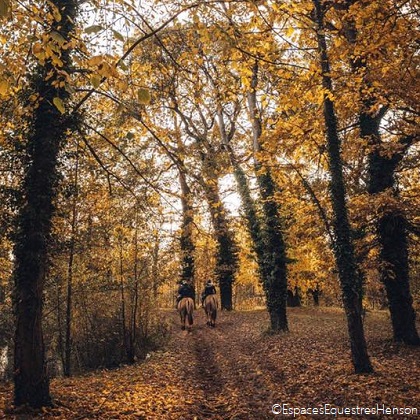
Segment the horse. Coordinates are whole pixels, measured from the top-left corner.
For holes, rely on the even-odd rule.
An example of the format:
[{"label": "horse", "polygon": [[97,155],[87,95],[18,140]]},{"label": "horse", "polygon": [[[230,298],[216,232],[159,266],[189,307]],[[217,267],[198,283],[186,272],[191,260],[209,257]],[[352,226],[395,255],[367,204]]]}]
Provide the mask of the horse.
[{"label": "horse", "polygon": [[193,317],[194,303],[193,299],[188,297],[184,297],[179,301],[178,306],[178,310],[180,315],[181,321],[181,330],[185,330],[187,326],[188,331],[192,331],[191,330],[193,323]]},{"label": "horse", "polygon": [[203,307],[204,307],[207,319],[207,325],[215,328],[215,324],[217,316],[217,312],[218,304],[217,300],[216,295],[212,294],[207,296],[206,297],[203,303]]}]

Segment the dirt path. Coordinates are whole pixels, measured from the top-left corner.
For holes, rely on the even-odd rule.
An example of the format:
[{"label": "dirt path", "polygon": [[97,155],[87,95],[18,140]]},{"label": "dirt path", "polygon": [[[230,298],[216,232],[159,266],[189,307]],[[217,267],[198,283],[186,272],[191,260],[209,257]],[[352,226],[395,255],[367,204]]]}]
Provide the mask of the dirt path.
[{"label": "dirt path", "polygon": [[[0,386],[0,419],[56,418],[69,420],[96,419],[199,420],[261,420],[293,417],[275,416],[271,411],[272,405],[286,403],[291,407],[314,407],[329,404],[339,407],[373,407],[377,404],[389,407],[417,407],[420,414],[420,349],[395,345],[389,339],[389,321],[384,313],[368,316],[366,329],[371,356],[376,371],[375,375],[354,375],[351,368],[344,317],[341,311],[324,309],[298,309],[289,311],[291,333],[269,336],[264,332],[268,324],[266,312],[259,311],[222,313],[215,329],[206,326],[203,312],[196,310],[193,332],[181,331],[178,318],[174,311],[164,311],[163,316],[171,326],[171,337],[165,349],[154,353],[143,363],[110,371],[103,371],[68,379],[52,380],[51,390],[57,405],[43,412],[24,415],[2,411],[2,407],[11,403],[11,386]],[[412,419],[413,415],[359,417],[361,418]],[[334,418],[331,416],[318,416],[314,418]],[[314,416],[303,416],[299,418],[310,419]]]},{"label": "dirt path", "polygon": [[193,362],[196,367],[196,374],[194,380],[203,392],[203,400],[199,405],[196,414],[199,419],[211,418],[216,420],[229,419],[246,420],[252,418],[260,419],[273,418],[270,414],[269,398],[273,391],[273,385],[268,378],[263,377],[258,367],[257,361],[242,351],[244,343],[238,339],[238,329],[229,313],[225,314],[214,329],[205,326],[199,313],[197,320],[197,324],[191,335],[193,343]]}]

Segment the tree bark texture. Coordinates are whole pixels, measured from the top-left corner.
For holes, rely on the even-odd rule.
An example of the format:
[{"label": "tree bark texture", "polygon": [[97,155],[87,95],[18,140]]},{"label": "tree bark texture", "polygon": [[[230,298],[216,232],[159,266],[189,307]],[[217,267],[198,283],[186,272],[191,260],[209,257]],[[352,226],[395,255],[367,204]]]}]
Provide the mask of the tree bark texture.
[{"label": "tree bark texture", "polygon": [[78,189],[79,163],[79,152],[77,148],[74,176],[74,186],[72,207],[71,228],[71,234],[69,248],[69,255],[67,279],[67,291],[66,314],[65,354],[64,375],[67,377],[71,376],[72,367],[71,364],[72,342],[72,311],[73,289],[73,272],[75,249],[77,230],[77,211]]},{"label": "tree bark texture", "polygon": [[286,247],[284,239],[280,213],[278,204],[274,198],[276,187],[270,171],[266,168],[262,174],[260,169],[257,170],[257,180],[263,204],[263,234],[265,245],[265,258],[267,266],[268,279],[267,290],[267,306],[270,316],[271,324],[271,328],[274,332],[279,331],[288,331],[287,310],[287,278]]},{"label": "tree bark texture", "polygon": [[195,270],[194,261],[194,256],[195,248],[192,235],[193,231],[193,218],[192,195],[186,179],[186,174],[179,167],[179,177],[181,189],[182,218],[180,243],[182,259],[182,266],[181,279],[186,281],[193,285],[194,285],[194,274]]},{"label": "tree bark texture", "polygon": [[[384,210],[376,222],[376,229],[380,247],[380,259],[382,263],[380,269],[380,278],[385,287],[392,323],[394,340],[413,345],[420,345],[420,339],[416,327],[416,316],[413,307],[413,301],[410,290],[409,275],[409,257],[407,235],[407,221],[403,212],[394,208]],[[368,192],[373,195],[386,191],[387,189],[394,190],[395,186],[394,176],[396,167],[402,158],[402,154],[395,154],[391,157],[382,156],[377,149],[369,154],[369,179]]]},{"label": "tree bark texture", "polygon": [[[63,89],[51,85],[58,77],[52,62],[48,61],[43,66],[39,65],[32,76],[31,87],[34,93],[39,94],[39,106],[33,110],[27,142],[27,154],[29,162],[23,185],[23,191],[25,199],[18,216],[14,253],[15,257],[14,278],[15,283],[14,304],[16,320],[14,360],[14,402],[16,406],[27,404],[32,407],[42,407],[50,404],[49,383],[45,360],[42,323],[43,292],[48,266],[48,247],[51,231],[51,220],[53,215],[58,154],[64,140],[68,122],[53,104],[53,99],[58,96],[65,102],[69,94]],[[68,40],[73,28],[76,15],[76,3],[72,1],[51,0],[51,7],[56,7],[61,13],[61,21],[52,23],[52,30],[59,32],[64,39]],[[66,69],[70,64],[70,50],[62,50],[61,58]],[[45,80],[50,71],[56,76]]]},{"label": "tree bark texture", "polygon": [[335,237],[334,250],[342,292],[343,302],[346,314],[350,341],[353,365],[356,373],[367,373],[373,371],[367,350],[362,319],[362,310],[361,299],[363,288],[357,268],[353,243],[352,242],[346,200],[346,192],[343,174],[343,165],[341,157],[341,146],[338,131],[338,127],[334,105],[329,95],[332,94],[332,81],[330,75],[330,65],[327,52],[322,4],[320,0],[313,0],[317,26],[317,38],[322,74],[322,83],[325,90],[323,106],[323,111],[326,129],[327,147],[330,177],[330,193],[333,211],[333,228]]},{"label": "tree bark texture", "polygon": [[218,187],[218,179],[214,169],[210,158],[206,156],[203,161],[204,177],[204,188],[206,197],[209,207],[217,244],[216,266],[215,273],[220,290],[221,304],[221,310],[233,310],[233,295],[232,290],[236,272],[238,266],[237,247],[235,242],[233,233],[230,229],[225,209],[220,197]]},{"label": "tree bark texture", "polygon": [[[380,277],[386,291],[392,323],[394,339],[409,344],[420,345],[420,339],[416,329],[415,318],[409,280],[409,265],[407,237],[407,221],[403,212],[397,209],[389,209],[379,216],[376,222],[376,231],[380,247],[380,259],[382,263],[380,269]],[[372,195],[384,192],[388,189],[397,197],[398,193],[395,188],[395,171],[398,165],[403,158],[406,150],[406,145],[402,144],[401,151],[395,153],[391,156],[381,155],[379,148],[382,143],[379,127],[384,114],[382,110],[374,114],[371,110],[377,101],[373,94],[369,94],[368,67],[367,61],[358,55],[352,57],[351,64],[354,72],[363,75],[363,85],[361,91],[359,119],[360,136],[365,139],[372,148],[368,158],[368,192]],[[354,19],[352,15],[344,21],[344,33],[348,42],[353,45],[357,44],[358,32],[354,23]],[[347,12],[354,1],[346,1],[346,10]]]},{"label": "tree bark texture", "polygon": [[263,271],[265,278],[263,284],[266,296],[267,307],[270,317],[271,329],[273,332],[288,331],[287,310],[287,269],[286,246],[284,237],[279,205],[275,199],[276,185],[271,173],[259,160],[258,155],[262,149],[260,138],[262,134],[262,128],[261,121],[258,115],[257,104],[256,90],[258,78],[258,66],[256,62],[253,71],[253,77],[251,83],[252,91],[248,93],[248,106],[253,133],[254,164],[260,196],[262,200],[262,209],[261,232],[263,251],[263,263],[264,267]]}]

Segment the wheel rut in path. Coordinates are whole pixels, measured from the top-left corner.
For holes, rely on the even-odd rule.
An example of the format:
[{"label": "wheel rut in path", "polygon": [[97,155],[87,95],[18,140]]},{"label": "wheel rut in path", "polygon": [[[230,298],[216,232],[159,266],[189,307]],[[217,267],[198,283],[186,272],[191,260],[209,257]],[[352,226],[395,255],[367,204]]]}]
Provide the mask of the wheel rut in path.
[{"label": "wheel rut in path", "polygon": [[247,340],[253,341],[255,337],[249,335],[249,329],[246,323],[237,323],[237,313],[223,313],[214,329],[205,325],[204,313],[197,311],[195,315],[192,333],[179,332],[178,339],[178,348],[183,348],[183,353],[187,356],[182,359],[184,373],[189,377],[191,391],[190,398],[195,403],[191,407],[189,420],[195,419],[200,420],[272,420],[271,406],[277,399],[279,384],[261,360],[261,355],[248,350],[251,345]]},{"label": "wheel rut in path", "polygon": [[217,359],[215,349],[210,335],[211,331],[209,327],[205,326],[199,326],[195,332],[195,338],[193,342],[193,350],[195,358],[195,362],[196,378],[203,393],[204,397],[198,408],[197,414],[199,419],[206,419],[223,420],[230,419],[228,403],[224,391],[224,382]]}]

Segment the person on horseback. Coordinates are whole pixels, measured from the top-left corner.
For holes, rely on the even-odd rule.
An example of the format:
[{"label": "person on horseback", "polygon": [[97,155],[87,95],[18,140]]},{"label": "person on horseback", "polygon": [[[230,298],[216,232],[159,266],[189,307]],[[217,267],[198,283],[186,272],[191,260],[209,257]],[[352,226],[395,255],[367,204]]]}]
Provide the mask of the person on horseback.
[{"label": "person on horseback", "polygon": [[193,298],[191,299],[195,300],[195,292],[193,286],[189,283],[187,281],[183,280],[180,284],[179,288],[178,289],[178,295],[176,299],[176,306],[178,306],[179,301],[183,298],[188,297]]},{"label": "person on horseback", "polygon": [[216,289],[214,285],[210,279],[208,280],[207,280],[206,284],[201,296],[201,302],[203,306],[204,302],[205,298],[209,295],[216,294]]}]

